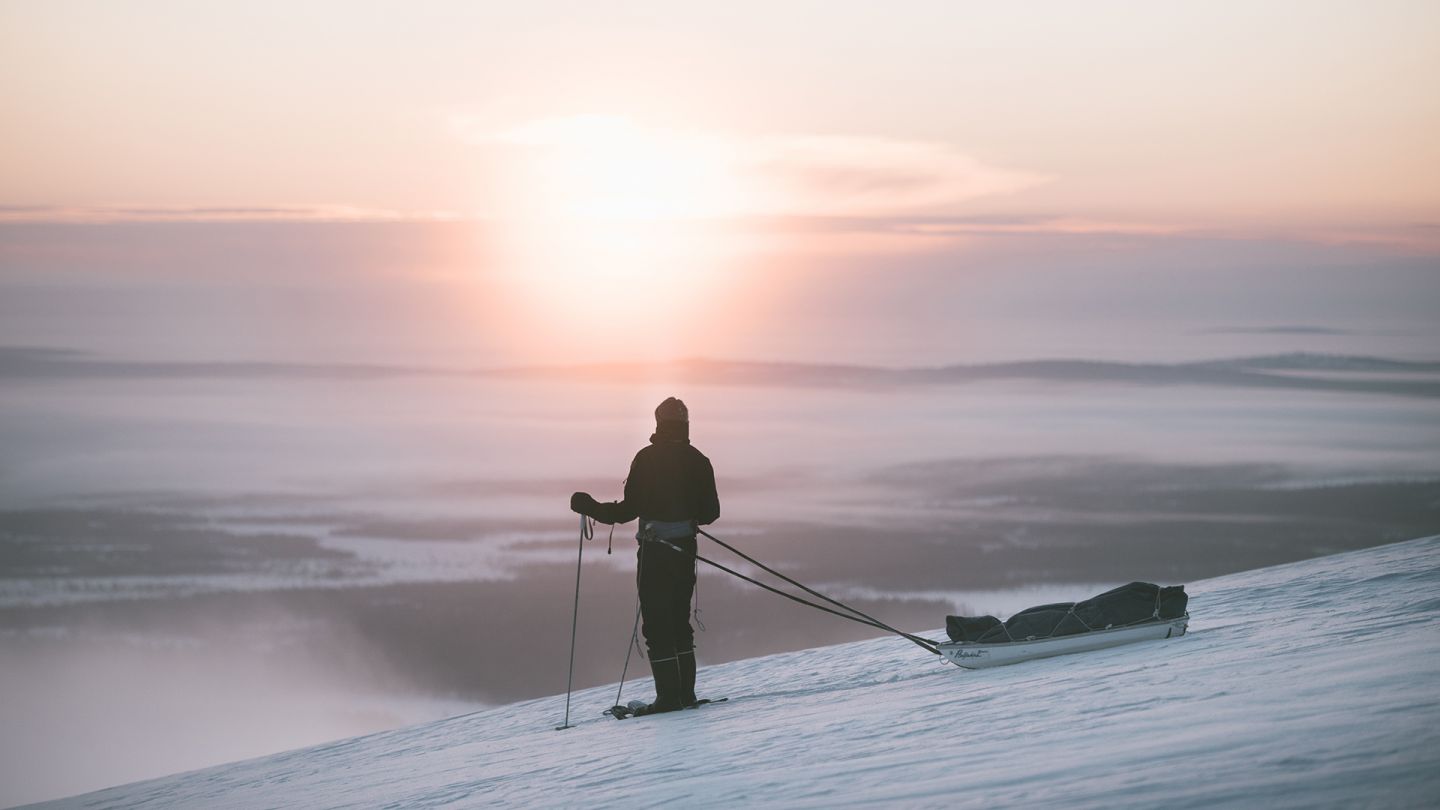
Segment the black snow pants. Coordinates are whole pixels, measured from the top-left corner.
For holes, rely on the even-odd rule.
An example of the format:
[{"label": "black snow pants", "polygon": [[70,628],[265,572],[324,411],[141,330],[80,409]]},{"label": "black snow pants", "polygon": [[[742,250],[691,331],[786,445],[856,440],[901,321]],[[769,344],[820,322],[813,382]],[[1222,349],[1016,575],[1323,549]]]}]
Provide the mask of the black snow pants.
[{"label": "black snow pants", "polygon": [[666,540],[641,540],[638,552],[637,578],[643,634],[651,661],[668,657],[694,649],[693,629],[689,623],[690,605],[696,582],[696,537],[692,536]]}]

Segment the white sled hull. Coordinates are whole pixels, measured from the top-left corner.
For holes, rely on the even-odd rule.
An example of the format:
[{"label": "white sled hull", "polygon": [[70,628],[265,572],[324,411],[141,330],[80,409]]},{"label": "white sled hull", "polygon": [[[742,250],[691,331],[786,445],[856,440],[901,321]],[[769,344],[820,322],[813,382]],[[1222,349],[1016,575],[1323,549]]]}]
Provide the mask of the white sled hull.
[{"label": "white sled hull", "polygon": [[1176,619],[1052,638],[1002,643],[947,642],[937,645],[937,649],[951,662],[963,668],[972,669],[986,668],[1059,655],[1101,649],[1140,641],[1162,639],[1181,636],[1187,631],[1189,613]]}]

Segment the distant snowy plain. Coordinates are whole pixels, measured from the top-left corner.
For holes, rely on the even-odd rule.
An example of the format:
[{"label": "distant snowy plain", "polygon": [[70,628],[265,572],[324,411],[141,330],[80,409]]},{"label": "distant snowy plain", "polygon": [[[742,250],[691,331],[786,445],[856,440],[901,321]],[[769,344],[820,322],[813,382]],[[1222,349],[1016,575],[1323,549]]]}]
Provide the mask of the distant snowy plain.
[{"label": "distant snowy plain", "polygon": [[[564,712],[563,694],[426,724],[128,785],[38,806],[71,808],[232,807],[700,806],[1214,807],[1435,807],[1440,796],[1440,536],[1190,583],[1191,630],[1185,637],[972,672],[941,664],[904,640],[886,638],[702,667],[700,693],[730,702],[681,713],[616,722],[599,714],[617,697],[615,685],[577,692],[572,702],[572,729],[556,731]],[[648,679],[626,684],[624,699],[651,695]],[[556,666],[563,666],[568,639],[556,638]]]}]

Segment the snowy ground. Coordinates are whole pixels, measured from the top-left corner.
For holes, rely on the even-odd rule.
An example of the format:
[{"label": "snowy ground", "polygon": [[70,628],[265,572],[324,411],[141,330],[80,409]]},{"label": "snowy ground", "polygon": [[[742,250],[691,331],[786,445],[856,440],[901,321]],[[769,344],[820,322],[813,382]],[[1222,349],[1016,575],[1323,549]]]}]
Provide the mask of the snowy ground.
[{"label": "snowy ground", "polygon": [[[573,702],[574,728],[559,732],[564,696],[531,701],[433,723],[104,790],[47,805],[60,807],[511,806],[788,805],[1105,806],[1424,807],[1440,800],[1440,539],[1435,537],[1191,583],[1191,633],[1181,638],[973,672],[942,665],[903,640],[883,639],[741,661],[702,669],[701,694],[730,696],[729,703],[671,715],[615,722],[599,714],[615,697],[615,686],[578,692]],[[648,680],[627,685],[626,698],[649,696]],[[565,639],[557,639],[557,665],[564,661]]]}]

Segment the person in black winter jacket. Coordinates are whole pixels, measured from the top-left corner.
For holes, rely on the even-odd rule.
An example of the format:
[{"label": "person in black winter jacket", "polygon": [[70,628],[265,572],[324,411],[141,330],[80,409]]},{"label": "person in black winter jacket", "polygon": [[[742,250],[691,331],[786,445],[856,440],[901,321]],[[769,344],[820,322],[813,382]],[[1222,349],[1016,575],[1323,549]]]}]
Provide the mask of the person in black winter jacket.
[{"label": "person in black winter jacket", "polygon": [[587,493],[577,492],[571,498],[571,509],[605,524],[620,524],[639,518],[637,582],[643,633],[657,693],[655,701],[636,714],[670,711],[695,704],[696,667],[692,628],[689,622],[690,604],[696,581],[696,534],[698,526],[712,524],[721,514],[711,461],[689,442],[688,410],[682,401],[671,396],[655,410],[657,425],[648,445],[636,454],[625,482],[623,501],[600,503]]}]

